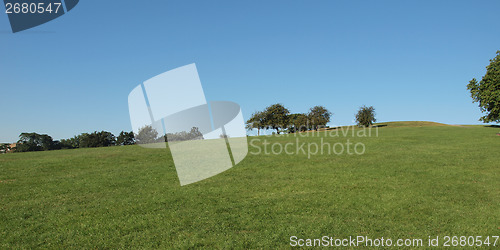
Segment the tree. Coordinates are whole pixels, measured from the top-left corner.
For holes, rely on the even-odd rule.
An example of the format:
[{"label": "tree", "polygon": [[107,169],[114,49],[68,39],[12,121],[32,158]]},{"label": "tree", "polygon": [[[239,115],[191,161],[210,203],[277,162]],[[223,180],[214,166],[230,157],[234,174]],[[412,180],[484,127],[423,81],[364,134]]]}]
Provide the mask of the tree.
[{"label": "tree", "polygon": [[247,130],[257,129],[258,131],[258,137],[260,134],[260,130],[265,128],[265,116],[264,112],[256,111],[258,112],[253,113],[251,117],[247,120],[246,125]]},{"label": "tree", "polygon": [[286,127],[288,123],[288,116],[290,113],[288,109],[286,108],[281,104],[275,104],[266,108],[264,112],[264,119],[265,121],[264,126],[267,128],[275,129],[278,134],[280,133],[279,129],[282,129]]},{"label": "tree", "polygon": [[355,117],[356,117],[356,121],[358,125],[358,126],[362,126],[366,127],[370,126],[376,121],[375,116],[375,108],[372,106],[368,107],[364,106],[362,106],[357,113]]},{"label": "tree", "polygon": [[61,148],[66,149],[70,149],[79,148],[80,146],[80,142],[82,137],[89,135],[85,133],[84,134],[72,137],[73,138],[66,139],[62,139],[60,142]]},{"label": "tree", "polygon": [[116,144],[119,145],[131,145],[135,144],[135,141],[134,134],[132,131],[130,132],[121,131],[119,135],[116,139]]},{"label": "tree", "polygon": [[89,147],[103,147],[115,145],[116,142],[115,137],[112,133],[105,131],[98,132],[96,131],[90,134],[85,134],[85,136],[82,135],[80,143],[80,147],[84,148]]},{"label": "tree", "polygon": [[493,122],[500,123],[500,50],[495,53],[497,53],[496,57],[490,60],[490,64],[485,68],[487,69],[486,73],[479,82],[474,78],[470,81],[466,88],[470,91],[473,102],[478,102],[481,111],[487,114],[478,119],[486,123]]},{"label": "tree", "polygon": [[49,150],[58,149],[58,141],[54,142],[52,138],[46,134],[28,133],[21,133],[18,141],[16,147],[16,152],[23,152],[36,151]]},{"label": "tree", "polygon": [[321,126],[326,126],[326,125],[330,120],[332,113],[328,111],[325,107],[321,106],[316,106],[312,108],[311,108],[309,113],[308,115],[311,122],[315,130],[317,130]]},{"label": "tree", "polygon": [[157,142],[159,138],[158,133],[152,126],[146,126],[142,128],[141,128],[135,136],[137,144],[144,144],[155,143]]},{"label": "tree", "polygon": [[185,131],[178,132],[174,133],[168,133],[164,136],[164,140],[162,141],[169,141],[167,142],[176,141],[181,141],[196,140],[200,140],[204,139],[202,133],[200,132],[198,127],[192,127],[190,131],[189,132]]},{"label": "tree", "polygon": [[296,113],[298,114],[293,114],[289,115],[289,120],[290,124],[289,133],[301,132],[309,130],[309,116],[305,114],[301,113]]}]

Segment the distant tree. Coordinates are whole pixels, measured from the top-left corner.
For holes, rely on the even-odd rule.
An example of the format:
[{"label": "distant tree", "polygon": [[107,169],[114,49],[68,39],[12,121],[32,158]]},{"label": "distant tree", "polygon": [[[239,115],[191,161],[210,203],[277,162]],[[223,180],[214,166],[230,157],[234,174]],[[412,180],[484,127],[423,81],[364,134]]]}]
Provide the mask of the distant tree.
[{"label": "distant tree", "polygon": [[278,134],[280,133],[279,129],[285,129],[288,124],[288,116],[290,113],[288,109],[286,108],[281,104],[275,104],[266,108],[264,112],[264,122],[265,120],[264,126],[267,128],[275,129]]},{"label": "distant tree", "polygon": [[116,142],[115,137],[112,133],[105,131],[98,132],[96,131],[94,132],[81,137],[80,146],[80,147],[84,148],[91,147],[105,147],[115,145]]},{"label": "distant tree", "polygon": [[368,107],[364,106],[362,106],[357,113],[355,117],[356,117],[356,121],[359,127],[360,126],[366,127],[370,126],[376,121],[375,116],[375,108],[372,106]]},{"label": "distant tree", "polygon": [[82,133],[82,134],[75,136],[69,139],[65,139],[61,140],[61,147],[64,148],[70,149],[75,148],[80,148],[81,142],[90,134],[86,133]]},{"label": "distant tree", "polygon": [[16,147],[16,152],[40,151],[45,150],[52,150],[58,148],[58,141],[54,142],[52,138],[46,134],[28,133],[21,133],[18,141]]},{"label": "distant tree", "polygon": [[62,139],[60,140],[60,144],[62,149],[71,149],[76,148],[72,146],[71,139],[74,139],[72,138],[68,139]]},{"label": "distant tree", "polygon": [[297,128],[296,130],[297,127],[295,123],[296,123],[296,120],[299,115],[300,114],[291,113],[293,114],[288,115],[288,119],[289,125],[288,123],[288,128],[287,132],[289,133],[293,133],[296,132]]},{"label": "distant tree", "polygon": [[289,121],[290,125],[289,129],[289,133],[301,132],[309,130],[310,123],[308,115],[301,113],[296,113],[298,114],[293,114],[289,115]]},{"label": "distant tree", "polygon": [[51,146],[50,150],[60,150],[62,147],[61,143],[59,142],[61,141],[56,140],[52,142],[52,146]]},{"label": "distant tree", "polygon": [[265,128],[265,116],[264,112],[262,112],[258,111],[258,112],[253,113],[251,117],[247,120],[246,125],[247,130],[257,129],[258,133],[258,137],[260,134],[260,130]]},{"label": "distant tree", "polygon": [[198,127],[192,127],[189,133],[190,140],[199,140],[204,139],[203,136],[204,135],[200,132]]},{"label": "distant tree", "polygon": [[493,122],[500,123],[500,51],[497,51],[496,57],[490,60],[490,64],[485,68],[487,69],[486,73],[478,83],[474,77],[467,86],[467,89],[470,90],[471,96],[473,98],[473,102],[478,102],[481,111],[487,114],[478,119],[486,123]]},{"label": "distant tree", "polygon": [[321,106],[316,106],[312,108],[311,108],[308,115],[314,129],[318,131],[318,128],[322,126],[326,126],[326,125],[330,120],[332,113],[328,111],[325,107]]},{"label": "distant tree", "polygon": [[41,142],[39,139],[39,134],[35,133],[22,133],[19,135],[19,139],[17,142],[16,148],[16,152],[23,152],[38,151],[42,151]]},{"label": "distant tree", "polygon": [[116,144],[119,145],[131,145],[135,144],[134,132],[129,132],[121,131],[119,135],[116,139]]},{"label": "distant tree", "polygon": [[180,141],[195,140],[199,140],[203,139],[203,134],[200,132],[198,127],[192,127],[190,131],[188,132],[184,131],[173,133],[167,133],[165,136],[165,140],[163,141]]},{"label": "distant tree", "polygon": [[94,143],[93,139],[91,135],[87,133],[83,133],[78,136],[79,140],[79,148],[84,148],[91,147]]},{"label": "distant tree", "polygon": [[134,135],[135,139],[137,144],[144,144],[155,143],[157,142],[159,138],[158,133],[152,126],[145,126],[139,130],[137,134]]},{"label": "distant tree", "polygon": [[41,134],[43,135],[39,135],[40,140],[41,144],[40,145],[42,148],[42,150],[49,150],[58,149],[57,145],[58,145],[59,142],[58,141],[54,141],[52,137],[46,134]]},{"label": "distant tree", "polygon": [[81,135],[79,135],[68,139],[64,139],[60,140],[60,142],[61,148],[66,149],[71,149],[78,148],[80,147]]}]

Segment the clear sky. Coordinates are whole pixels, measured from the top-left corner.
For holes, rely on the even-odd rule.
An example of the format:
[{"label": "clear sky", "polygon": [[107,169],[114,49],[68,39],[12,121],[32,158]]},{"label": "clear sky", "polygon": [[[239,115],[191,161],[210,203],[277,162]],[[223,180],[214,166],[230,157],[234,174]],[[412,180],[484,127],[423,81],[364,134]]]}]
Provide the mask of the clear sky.
[{"label": "clear sky", "polygon": [[0,142],[15,142],[21,132],[47,133],[55,139],[68,138],[80,133],[104,130],[117,134],[122,130],[131,130],[127,100],[129,92],[140,83],[165,71],[192,63],[196,63],[207,100],[225,100],[240,103],[245,120],[253,112],[275,103],[282,103],[293,112],[306,112],[311,106],[322,105],[334,113],[331,125],[348,125],[353,123],[354,114],[361,105],[374,105],[379,121],[420,120],[457,124],[477,124],[481,113],[465,88],[469,80],[484,75],[486,66],[500,48],[499,0],[475,1],[348,1],[320,0],[306,1],[251,0],[235,1],[189,0],[167,1],[159,0],[137,1],[96,1],[82,0],[73,10],[58,19],[26,31],[12,34],[4,7],[0,14],[0,95],[2,106],[0,113]]}]

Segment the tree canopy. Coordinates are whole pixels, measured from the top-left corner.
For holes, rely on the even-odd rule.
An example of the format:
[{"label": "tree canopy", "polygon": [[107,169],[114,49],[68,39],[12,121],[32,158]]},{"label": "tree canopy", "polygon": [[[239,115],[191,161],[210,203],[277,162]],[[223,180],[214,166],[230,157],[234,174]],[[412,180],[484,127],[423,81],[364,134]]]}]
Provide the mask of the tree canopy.
[{"label": "tree canopy", "polygon": [[251,117],[247,120],[246,125],[247,130],[257,129],[258,131],[258,135],[260,135],[260,130],[265,128],[265,116],[264,112],[256,111],[258,112],[254,112]]},{"label": "tree canopy", "polygon": [[[103,131],[98,132],[96,131],[92,133],[83,133],[68,139],[63,139],[59,141],[51,139],[53,138],[45,134],[29,133],[21,133],[17,142],[17,146],[13,148],[13,152],[18,152],[39,151],[46,150],[69,149],[91,147],[104,147],[118,145],[130,145],[135,144],[134,136],[133,132],[121,132],[117,139],[111,132]],[[1,151],[4,148],[0,148]]]},{"label": "tree canopy", "polygon": [[291,112],[281,104],[278,103],[267,107],[264,112],[265,127],[268,128],[275,129],[278,134],[280,133],[279,129],[283,129],[287,127],[288,123],[288,116]]},{"label": "tree canopy", "polygon": [[40,151],[45,150],[51,150],[59,148],[59,141],[53,141],[52,137],[48,136],[47,134],[27,133],[21,133],[18,141],[16,147],[16,152]]},{"label": "tree canopy", "polygon": [[317,129],[327,124],[331,119],[332,113],[323,106],[316,106],[310,109],[308,114],[300,113],[291,114],[289,110],[280,103],[267,106],[264,111],[254,112],[250,118],[246,122],[246,127],[248,130],[257,129],[260,136],[260,129],[275,129],[278,134],[282,131],[286,131],[289,133],[301,132],[313,129]]},{"label": "tree canopy", "polygon": [[289,117],[290,124],[289,131],[290,133],[301,132],[307,131],[310,127],[309,126],[309,116],[306,114],[301,113],[297,113],[295,114],[291,114]]},{"label": "tree canopy", "polygon": [[116,144],[119,145],[131,145],[135,144],[135,141],[134,134],[132,131],[130,132],[121,131],[119,135],[116,139]]},{"label": "tree canopy", "polygon": [[356,121],[359,127],[360,126],[368,127],[371,126],[375,121],[376,123],[375,112],[375,108],[372,106],[369,107],[365,106],[360,107],[360,108],[355,116]]},{"label": "tree canopy", "polygon": [[160,137],[158,132],[151,126],[143,126],[145,127],[141,128],[135,136],[136,142],[139,144],[143,144],[156,143]]},{"label": "tree canopy", "polygon": [[317,129],[322,126],[324,127],[330,120],[332,113],[328,111],[325,107],[321,106],[316,106],[312,108],[311,108],[309,113],[308,116],[311,122],[312,127],[313,126],[315,130],[319,130]]},{"label": "tree canopy", "polygon": [[470,81],[466,88],[470,91],[473,102],[478,102],[481,111],[486,114],[479,119],[485,123],[494,122],[500,123],[500,51],[497,51],[496,57],[490,60],[490,64],[485,68],[487,69],[486,73],[479,82],[474,78]]},{"label": "tree canopy", "polygon": [[87,147],[105,147],[115,145],[116,141],[115,136],[111,133],[106,131],[102,131],[98,132],[97,131],[82,137],[80,143],[80,147],[84,148]]}]

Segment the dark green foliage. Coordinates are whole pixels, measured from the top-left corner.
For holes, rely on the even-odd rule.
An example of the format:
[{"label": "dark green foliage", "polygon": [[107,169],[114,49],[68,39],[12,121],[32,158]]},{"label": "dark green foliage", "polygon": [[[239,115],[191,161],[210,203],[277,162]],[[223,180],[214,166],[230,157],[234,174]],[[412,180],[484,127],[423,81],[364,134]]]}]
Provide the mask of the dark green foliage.
[{"label": "dark green foliage", "polygon": [[308,114],[311,124],[316,131],[320,127],[324,127],[330,120],[332,113],[328,111],[325,107],[321,106],[316,106],[312,108],[311,107],[309,114]]},{"label": "dark green foliage", "polygon": [[61,147],[61,148],[66,149],[71,149],[78,148],[80,147],[80,143],[83,137],[87,136],[88,135],[87,133],[83,133],[83,134],[75,136],[72,138],[67,139],[63,139],[60,141]]},{"label": "dark green foliage", "polygon": [[80,147],[84,148],[91,147],[103,147],[115,145],[116,142],[115,137],[112,133],[105,131],[101,131],[99,132],[95,131],[94,133],[82,135],[82,137],[80,143]]},{"label": "dark green foliage", "polygon": [[299,113],[297,114],[293,114],[289,115],[289,120],[290,124],[288,130],[289,133],[302,132],[306,131],[310,129],[310,125],[309,116],[305,114]]},{"label": "dark green foliage", "polygon": [[266,128],[275,129],[278,134],[280,133],[279,129],[283,129],[287,127],[288,123],[288,116],[291,112],[281,104],[275,104],[266,108],[264,112],[264,118],[265,124],[264,124]]},{"label": "dark green foliage", "polygon": [[376,120],[375,117],[375,109],[373,106],[367,107],[365,106],[361,106],[357,114],[355,115],[356,121],[358,126],[367,127],[371,126]]},{"label": "dark green foliage", "polygon": [[470,90],[471,96],[473,98],[473,102],[478,102],[480,108],[483,113],[487,114],[479,119],[485,123],[492,122],[500,122],[500,51],[497,51],[496,57],[490,60],[490,64],[486,67],[487,71],[479,83],[474,77],[467,86],[467,89]]},{"label": "dark green foliage", "polygon": [[21,133],[18,140],[16,148],[16,152],[21,152],[38,151],[47,150],[60,149],[59,141],[53,141],[52,137],[45,134],[29,133]]},{"label": "dark green foliage", "polygon": [[[111,133],[106,131],[102,131],[98,132],[96,131],[92,133],[83,133],[68,139],[63,139],[60,141],[55,141],[49,136],[45,134],[29,133],[22,133],[14,152],[42,151],[47,150],[68,149],[112,146],[116,144],[115,136]],[[121,132],[120,145],[129,145],[133,144],[133,132]]]},{"label": "dark green foliage", "polygon": [[122,131],[116,139],[116,144],[119,145],[131,145],[135,144],[135,140],[133,131],[129,132]]},{"label": "dark green foliage", "polygon": [[247,130],[258,129],[258,135],[260,135],[260,129],[275,129],[279,135],[280,130],[287,130],[290,134],[299,131],[306,131],[312,129],[317,129],[325,126],[330,121],[332,113],[322,106],[316,106],[310,109],[309,114],[290,114],[290,111],[281,104],[276,104],[269,106],[263,111],[253,113],[246,123]]}]

